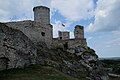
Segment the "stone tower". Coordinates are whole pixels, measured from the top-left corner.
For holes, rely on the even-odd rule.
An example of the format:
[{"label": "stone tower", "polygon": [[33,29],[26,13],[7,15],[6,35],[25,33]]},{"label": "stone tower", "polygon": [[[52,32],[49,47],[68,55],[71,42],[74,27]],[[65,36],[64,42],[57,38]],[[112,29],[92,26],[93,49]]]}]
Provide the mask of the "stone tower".
[{"label": "stone tower", "polygon": [[76,39],[84,39],[84,27],[79,25],[76,25],[74,31],[75,40]]},{"label": "stone tower", "polygon": [[68,33],[67,31],[63,32],[60,31],[58,32],[59,36],[59,40],[66,40],[70,39],[69,31]]},{"label": "stone tower", "polygon": [[36,22],[40,22],[40,24],[45,24],[43,25],[50,24],[50,9],[48,7],[42,6],[37,6],[33,8],[34,14],[34,21]]}]

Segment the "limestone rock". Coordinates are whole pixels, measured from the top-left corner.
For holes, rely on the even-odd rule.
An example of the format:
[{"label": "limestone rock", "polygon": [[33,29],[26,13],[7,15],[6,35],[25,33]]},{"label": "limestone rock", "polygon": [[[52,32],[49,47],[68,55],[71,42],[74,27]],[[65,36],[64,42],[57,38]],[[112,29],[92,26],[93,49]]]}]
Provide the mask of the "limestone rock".
[{"label": "limestone rock", "polygon": [[13,29],[6,26],[5,24],[1,23],[0,24],[0,70],[8,69],[13,68],[19,68],[30,65],[31,64],[35,64],[36,60],[35,62],[36,58],[36,49],[34,45],[30,39],[20,31],[18,30]]},{"label": "limestone rock", "polygon": [[[73,49],[72,47],[72,49],[74,53],[70,53],[69,51],[72,51],[70,49],[66,51],[65,51],[61,49],[51,49],[53,50],[44,49],[46,50],[42,49],[38,50],[38,54],[37,63],[43,65],[51,66],[63,72],[64,73],[74,77],[76,77],[82,79],[79,77],[85,78],[87,80],[108,80],[109,78],[107,74],[107,73],[102,65],[102,63],[98,60],[98,56],[96,55],[94,50],[89,48],[85,48],[81,46],[79,46]],[[77,49],[77,53],[76,51]]]}]

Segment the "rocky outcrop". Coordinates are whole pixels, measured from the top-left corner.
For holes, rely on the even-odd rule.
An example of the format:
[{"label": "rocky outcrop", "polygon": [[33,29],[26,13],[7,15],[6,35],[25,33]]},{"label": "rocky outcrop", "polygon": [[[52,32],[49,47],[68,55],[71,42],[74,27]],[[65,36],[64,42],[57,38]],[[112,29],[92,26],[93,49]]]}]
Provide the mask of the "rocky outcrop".
[{"label": "rocky outcrop", "polygon": [[0,24],[0,70],[14,68],[19,68],[27,66],[31,64],[35,64],[36,60],[36,50],[34,45],[30,39],[20,31],[18,30],[13,29],[6,26],[5,24],[1,23]]},{"label": "rocky outcrop", "polygon": [[48,49],[45,43],[40,43],[35,46],[34,47],[34,43],[25,35],[20,31],[18,30],[7,27],[5,24],[1,23],[0,24],[0,70],[8,69],[13,68],[22,68],[28,66],[32,64],[38,64],[46,66],[50,66],[59,70],[62,72],[71,76],[79,78],[81,80],[109,80],[108,75],[101,63],[98,59],[98,56],[96,55],[94,50],[89,48],[90,47],[78,46],[74,47],[76,48],[64,49],[60,48],[56,49]]},{"label": "rocky outcrop", "polygon": [[[46,49],[38,49],[38,54],[37,63],[42,65],[51,66],[61,71],[66,74],[76,77],[83,80],[108,80],[109,78],[106,72],[105,71],[104,67],[103,67],[101,62],[98,60],[98,56],[96,55],[94,50],[89,48],[85,48],[81,46],[79,46],[75,48],[71,50],[70,51],[70,49],[66,51],[61,49],[54,49],[50,50]],[[71,54],[70,52],[71,51]]]}]

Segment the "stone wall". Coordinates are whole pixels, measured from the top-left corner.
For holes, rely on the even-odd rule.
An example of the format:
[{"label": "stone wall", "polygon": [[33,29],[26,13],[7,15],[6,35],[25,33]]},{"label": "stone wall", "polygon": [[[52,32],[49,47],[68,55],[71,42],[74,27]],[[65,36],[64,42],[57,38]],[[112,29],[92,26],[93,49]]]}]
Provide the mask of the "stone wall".
[{"label": "stone wall", "polygon": [[24,34],[24,33],[18,30],[10,28],[4,24],[2,23],[0,23],[0,70],[8,69],[13,68],[19,68],[31,65],[31,64],[35,64],[36,63],[37,51],[35,46],[33,42],[25,35]]},{"label": "stone wall", "polygon": [[42,46],[43,44],[44,42],[45,44],[44,43],[44,47],[46,43],[46,46],[46,47],[50,48],[51,47],[52,39],[53,35],[52,32],[53,28],[52,30],[52,25],[50,23],[50,9],[48,7],[42,6],[37,6],[33,8],[34,14],[34,21],[28,20],[24,21],[10,22],[5,23],[6,25],[13,28],[13,29],[17,29],[21,31],[27,36],[37,45],[38,45]]},{"label": "stone wall", "polygon": [[63,45],[70,48],[71,47],[77,46],[78,44],[81,45],[86,45],[84,46],[88,45],[86,43],[86,39],[84,37],[84,30],[83,26],[77,25],[75,26],[74,33],[75,39],[69,39],[70,35],[69,36],[69,32],[65,31],[66,32],[59,32],[59,37],[58,39],[60,40],[53,39],[52,41],[53,35],[53,30],[52,26],[53,27],[50,23],[50,9],[48,7],[42,6],[37,6],[33,8],[34,14],[34,21],[28,20],[24,21],[10,22],[4,23],[9,27],[10,27],[14,29],[17,29],[21,31],[32,41],[37,45],[42,46],[44,45],[45,46],[49,48],[57,46],[55,47],[58,47],[60,45],[64,46]]},{"label": "stone wall", "polygon": [[26,20],[28,21],[24,21],[12,22],[5,23],[6,25],[14,29],[17,29],[21,31],[27,36],[36,44],[38,45],[39,44],[40,46],[41,42],[44,42],[47,46],[49,49],[51,47],[52,37],[52,25],[49,24],[43,25],[38,22],[33,22],[35,21]]},{"label": "stone wall", "polygon": [[59,32],[59,39],[62,40],[66,40],[70,39],[70,36],[68,31],[64,31],[64,32],[59,31],[58,34]]},{"label": "stone wall", "polygon": [[34,14],[34,21],[36,22],[40,22],[40,24],[50,24],[50,9],[48,7],[42,6],[37,6],[33,8]]},{"label": "stone wall", "polygon": [[66,48],[71,49],[69,48],[74,48],[81,45],[82,46],[86,47],[87,45],[86,39],[74,39],[64,40],[60,40],[56,38],[54,38],[52,42],[52,48],[61,48],[65,49]]},{"label": "stone wall", "polygon": [[74,48],[80,46],[82,46],[87,47],[87,43],[85,38],[84,37],[84,27],[79,25],[76,25],[74,30],[74,34],[75,38],[71,39],[69,37],[69,32],[65,31],[63,32],[59,31],[59,37],[57,38],[53,38],[52,44],[52,48],[58,48],[69,49]]},{"label": "stone wall", "polygon": [[74,31],[74,35],[76,39],[80,38],[84,38],[84,27],[79,25],[76,25]]}]

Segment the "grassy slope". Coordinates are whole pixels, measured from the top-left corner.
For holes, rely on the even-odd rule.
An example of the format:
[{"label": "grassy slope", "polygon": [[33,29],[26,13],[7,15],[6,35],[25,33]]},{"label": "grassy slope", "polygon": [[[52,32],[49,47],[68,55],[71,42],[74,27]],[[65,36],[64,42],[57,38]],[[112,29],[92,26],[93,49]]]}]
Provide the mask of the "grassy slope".
[{"label": "grassy slope", "polygon": [[[27,68],[23,69],[13,69],[2,71],[0,73],[0,80],[79,80],[77,79],[76,79],[67,75],[66,75],[55,69],[50,67],[43,66],[37,65],[33,65],[35,66],[31,66]],[[81,78],[80,80],[82,80]]]}]

